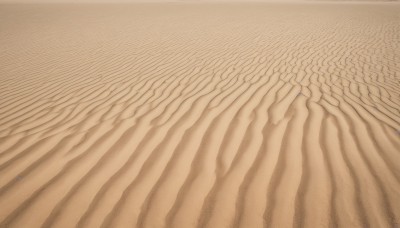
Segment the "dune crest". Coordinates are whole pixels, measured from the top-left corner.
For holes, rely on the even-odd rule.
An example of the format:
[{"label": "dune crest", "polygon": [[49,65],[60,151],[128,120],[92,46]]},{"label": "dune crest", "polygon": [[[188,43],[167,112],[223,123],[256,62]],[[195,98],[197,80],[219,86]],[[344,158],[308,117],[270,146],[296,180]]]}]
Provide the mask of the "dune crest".
[{"label": "dune crest", "polygon": [[400,221],[400,4],[274,4],[270,3],[172,4],[152,4],[122,5],[1,5],[0,10],[0,170],[0,227],[306,227],[398,227]]}]

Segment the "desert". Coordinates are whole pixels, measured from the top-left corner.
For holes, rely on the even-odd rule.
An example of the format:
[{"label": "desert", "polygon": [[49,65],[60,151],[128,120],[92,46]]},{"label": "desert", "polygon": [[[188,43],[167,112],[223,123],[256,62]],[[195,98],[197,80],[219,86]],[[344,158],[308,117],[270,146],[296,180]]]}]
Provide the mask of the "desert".
[{"label": "desert", "polygon": [[39,227],[141,227],[213,228],[236,227],[250,228],[265,227],[281,228],[292,227],[400,227],[400,3],[395,1],[346,2],[340,1],[159,1],[146,2],[94,3],[0,3],[0,227],[34,228]]}]

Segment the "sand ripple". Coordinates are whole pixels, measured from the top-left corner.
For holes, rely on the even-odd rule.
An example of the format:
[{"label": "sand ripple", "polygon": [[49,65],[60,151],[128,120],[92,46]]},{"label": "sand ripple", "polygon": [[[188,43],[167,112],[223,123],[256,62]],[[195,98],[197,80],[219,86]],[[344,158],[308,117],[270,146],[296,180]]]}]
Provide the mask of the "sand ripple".
[{"label": "sand ripple", "polygon": [[114,5],[1,5],[0,13],[0,227],[344,227],[400,227],[400,4],[267,4],[228,4],[155,4]]}]

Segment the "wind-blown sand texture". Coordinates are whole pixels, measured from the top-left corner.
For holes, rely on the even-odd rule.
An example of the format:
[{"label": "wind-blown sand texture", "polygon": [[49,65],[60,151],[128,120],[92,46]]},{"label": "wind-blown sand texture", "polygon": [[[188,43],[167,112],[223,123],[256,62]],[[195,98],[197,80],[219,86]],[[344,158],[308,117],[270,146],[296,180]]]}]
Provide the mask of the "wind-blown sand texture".
[{"label": "wind-blown sand texture", "polygon": [[155,4],[99,5],[0,5],[0,227],[177,227],[181,228],[196,227],[400,227],[400,5],[396,4],[236,3],[206,4],[159,3]]}]

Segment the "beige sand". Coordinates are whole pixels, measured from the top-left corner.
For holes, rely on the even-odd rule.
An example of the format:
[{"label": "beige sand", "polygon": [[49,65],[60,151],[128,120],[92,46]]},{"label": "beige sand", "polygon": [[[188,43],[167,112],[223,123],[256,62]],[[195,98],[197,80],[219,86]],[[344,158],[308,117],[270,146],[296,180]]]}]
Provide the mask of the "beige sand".
[{"label": "beige sand", "polygon": [[199,227],[400,227],[400,4],[236,3],[206,4],[158,3],[154,4],[108,5],[0,5],[0,227],[176,227],[180,228]]}]

